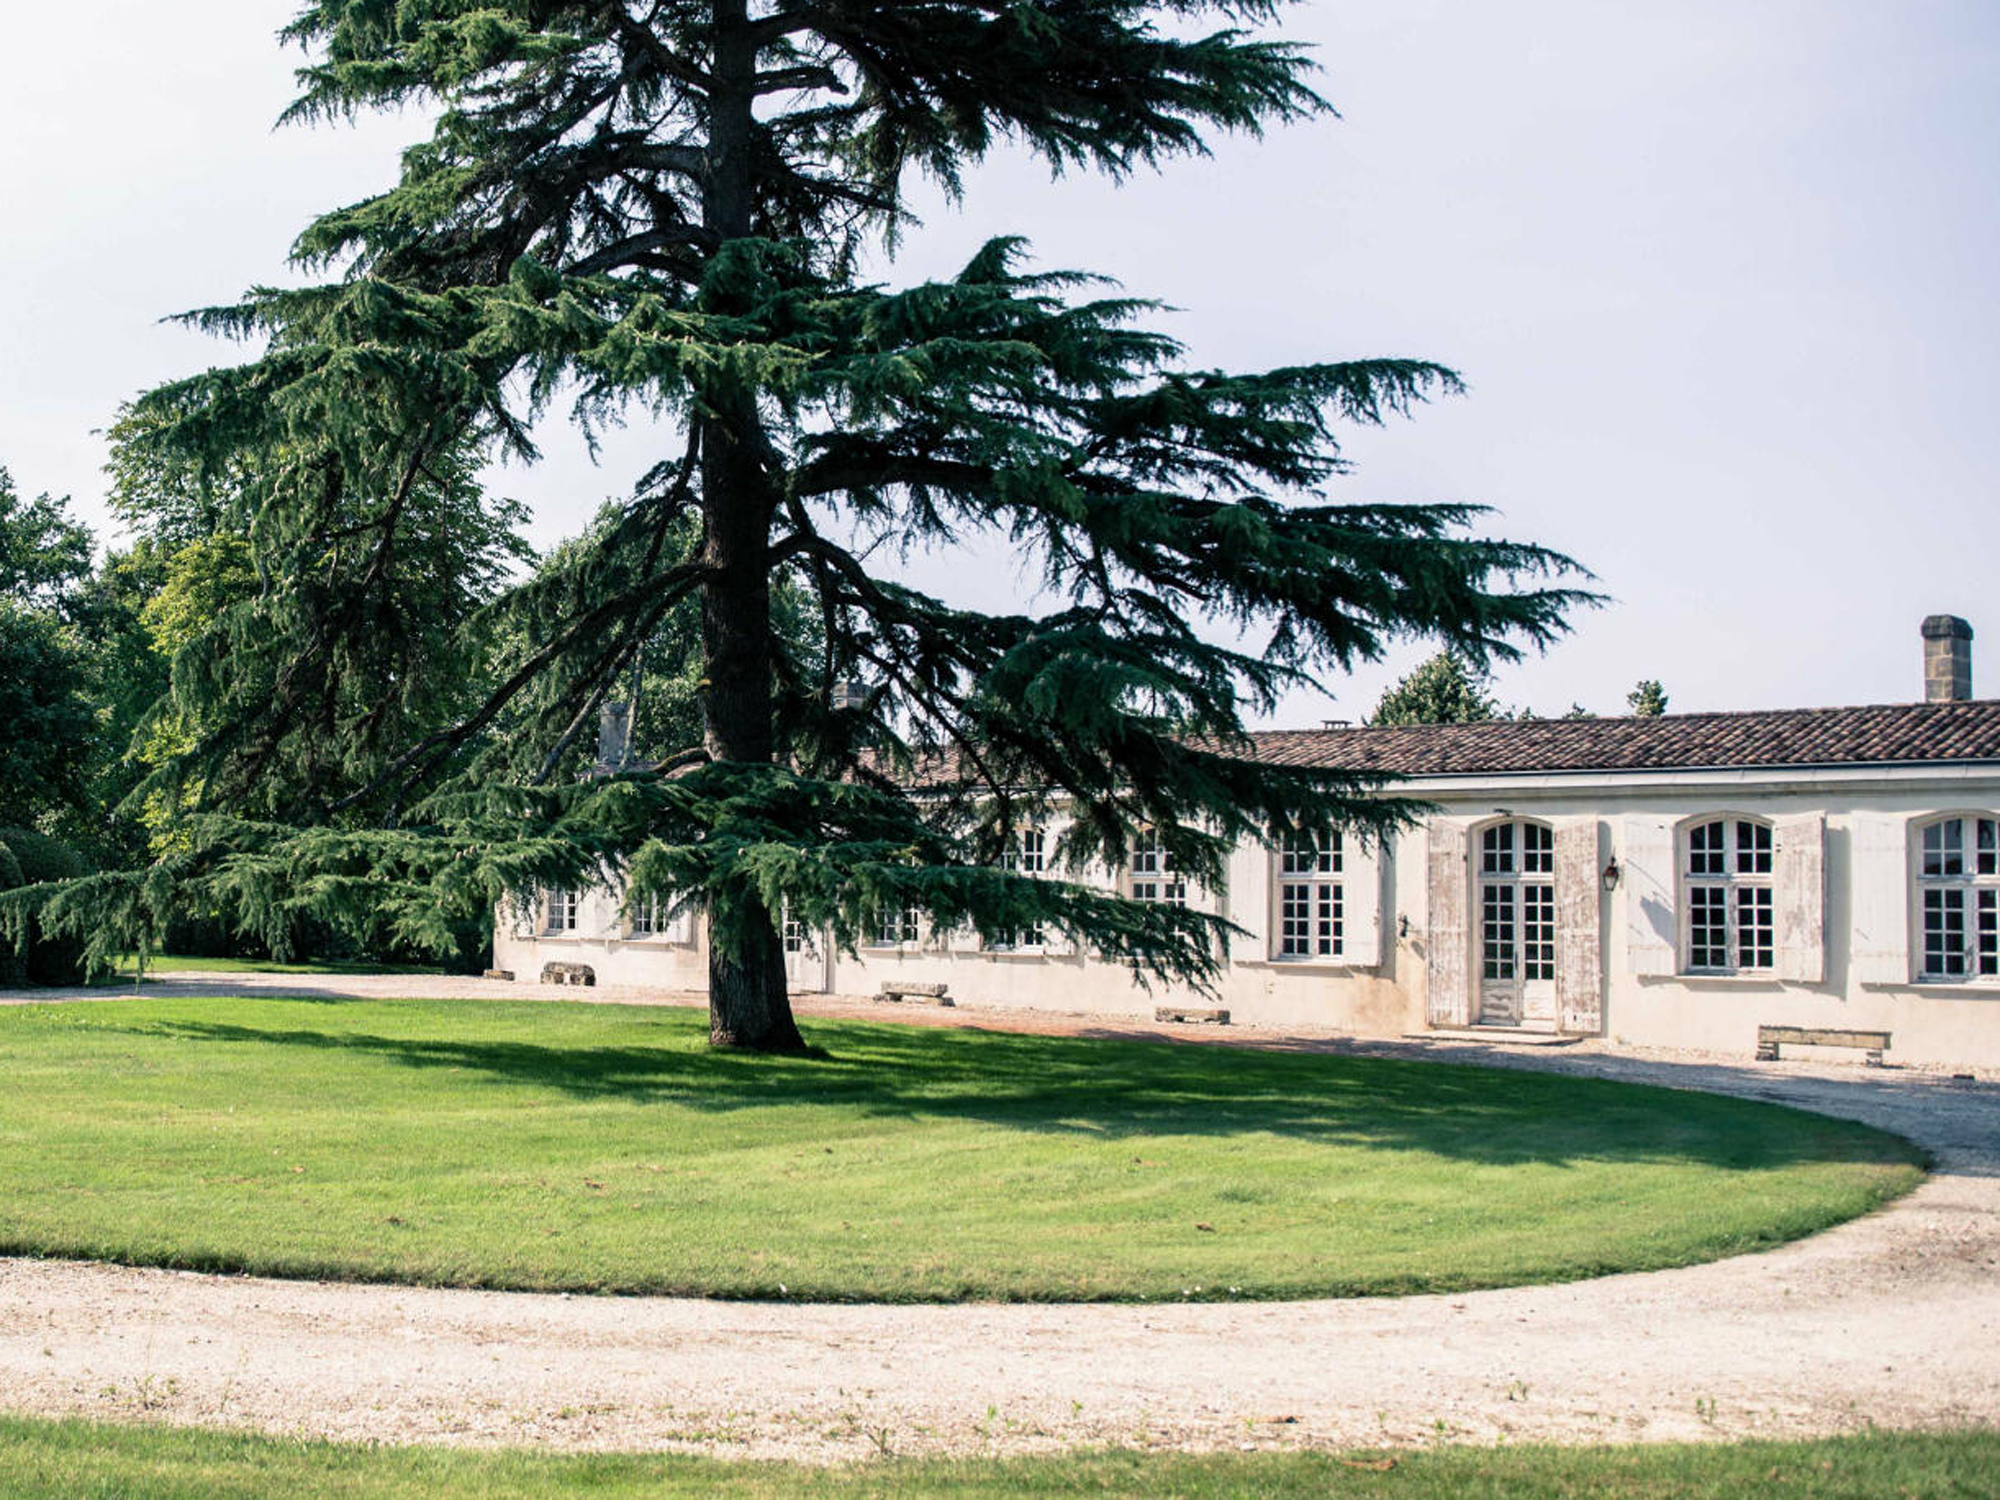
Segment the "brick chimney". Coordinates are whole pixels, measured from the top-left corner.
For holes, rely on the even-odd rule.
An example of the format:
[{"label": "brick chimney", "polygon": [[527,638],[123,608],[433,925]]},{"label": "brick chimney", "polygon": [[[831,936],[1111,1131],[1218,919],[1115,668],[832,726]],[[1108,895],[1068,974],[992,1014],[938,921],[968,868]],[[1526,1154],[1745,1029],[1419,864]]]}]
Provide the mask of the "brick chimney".
[{"label": "brick chimney", "polygon": [[1931,702],[1964,701],[1972,698],[1971,663],[1972,627],[1964,619],[1951,615],[1932,615],[1922,622],[1925,692],[1926,700]]}]

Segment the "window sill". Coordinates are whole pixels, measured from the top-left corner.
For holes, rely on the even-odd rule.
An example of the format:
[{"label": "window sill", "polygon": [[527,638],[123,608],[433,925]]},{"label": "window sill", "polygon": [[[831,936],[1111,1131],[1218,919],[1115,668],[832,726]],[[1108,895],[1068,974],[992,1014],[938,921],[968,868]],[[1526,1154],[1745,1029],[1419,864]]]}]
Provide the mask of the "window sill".
[{"label": "window sill", "polygon": [[1232,967],[1260,969],[1276,972],[1344,972],[1373,971],[1380,967],[1379,963],[1364,963],[1351,958],[1341,957],[1314,958],[1264,958],[1232,960]]},{"label": "window sill", "polygon": [[1944,979],[1918,979],[1901,986],[1892,985],[1886,987],[1907,988],[1918,992],[1927,998],[1948,998],[1955,995],[1966,995],[1984,998],[2000,997],[2000,976],[1981,976],[1964,980]]},{"label": "window sill", "polygon": [[1682,983],[1745,988],[1780,988],[1787,982],[1774,972],[1730,972],[1682,971],[1670,976],[1654,976]]}]

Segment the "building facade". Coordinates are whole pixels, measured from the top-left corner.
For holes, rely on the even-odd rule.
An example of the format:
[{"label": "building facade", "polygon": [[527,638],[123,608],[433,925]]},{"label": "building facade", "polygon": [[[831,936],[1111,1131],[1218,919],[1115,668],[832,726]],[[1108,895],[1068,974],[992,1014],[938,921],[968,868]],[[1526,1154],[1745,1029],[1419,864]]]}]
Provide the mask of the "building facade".
[{"label": "building facade", "polygon": [[[1004,943],[930,930],[911,912],[885,912],[852,954],[788,922],[783,941],[796,990],[871,995],[886,982],[941,982],[964,1004],[1148,1017],[1163,1002],[1223,1005],[1239,1023],[1385,1034],[1485,1028],[1602,1035],[1624,1044],[1753,1054],[1761,1025],[1890,1032],[1889,1061],[2000,1067],[2000,702],[1969,699],[1969,628],[1926,621],[1927,702],[1835,709],[1270,732],[1255,736],[1256,754],[1275,761],[1395,772],[1395,792],[1433,805],[1425,820],[1379,842],[1347,835],[1239,846],[1215,888],[1182,877],[1143,839],[1126,869],[1083,876],[1139,899],[1179,902],[1220,913],[1238,927],[1214,999],[1141,986],[1126,972],[1048,932],[1006,933]],[[546,893],[537,911],[500,920],[495,962],[531,982],[548,961],[589,963],[600,982],[701,990],[707,969],[700,921],[655,910],[625,912],[613,891]],[[1012,862],[1040,873],[1061,829],[1027,830]]]}]

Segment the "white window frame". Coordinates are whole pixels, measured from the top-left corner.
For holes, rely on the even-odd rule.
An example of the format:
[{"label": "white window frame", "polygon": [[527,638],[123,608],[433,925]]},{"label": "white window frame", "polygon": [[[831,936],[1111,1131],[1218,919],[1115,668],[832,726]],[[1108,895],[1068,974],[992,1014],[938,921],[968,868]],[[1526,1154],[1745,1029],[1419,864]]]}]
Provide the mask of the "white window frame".
[{"label": "white window frame", "polygon": [[[1036,824],[1022,828],[998,861],[999,868],[1036,877],[1046,872],[1048,843],[1046,830]],[[991,951],[1013,953],[1043,951],[1047,944],[1046,931],[1040,924],[1031,924],[1017,929],[998,929],[985,947]]]},{"label": "white window frame", "polygon": [[[1473,939],[1473,981],[1475,998],[1483,986],[1554,984],[1561,904],[1556,879],[1555,831],[1553,824],[1541,818],[1507,815],[1476,826],[1469,834],[1468,861],[1472,878],[1468,913]],[[1487,897],[1487,888],[1512,890],[1501,906],[1507,923],[1503,936],[1498,935],[1498,920]],[[1530,903],[1528,889],[1546,887],[1550,894],[1546,903]],[[1488,972],[1501,965],[1512,965],[1512,976]],[[1531,832],[1536,848],[1529,849]],[[1494,837],[1504,829],[1504,839]]]},{"label": "white window frame", "polygon": [[[1943,813],[1917,820],[1911,830],[1912,907],[1911,943],[1918,984],[1991,984],[2000,980],[2000,814],[1988,810]],[[1958,929],[1956,946],[1949,942],[1954,911]],[[1953,849],[1947,829],[1956,831],[1957,844]]]},{"label": "white window frame", "polygon": [[576,888],[546,888],[542,894],[542,907],[541,936],[553,938],[574,938],[579,932],[581,909],[581,894]]},{"label": "white window frame", "polygon": [[1135,838],[1126,869],[1125,894],[1130,900],[1184,907],[1189,905],[1187,881],[1176,868],[1171,851],[1165,847],[1157,830],[1148,828],[1140,831]]},{"label": "white window frame", "polygon": [[1338,963],[1347,954],[1345,867],[1345,847],[1339,829],[1325,829],[1306,833],[1281,834],[1274,840],[1272,885],[1273,897],[1270,960],[1280,963]]},{"label": "white window frame", "polygon": [[672,898],[662,893],[650,893],[631,899],[627,912],[625,936],[631,941],[648,942],[669,940],[672,934]]},{"label": "white window frame", "polygon": [[895,908],[885,904],[877,908],[871,919],[870,928],[865,937],[864,947],[883,950],[900,949],[918,945],[922,938],[915,904],[904,902]]},{"label": "white window frame", "polygon": [[[1767,817],[1716,810],[1684,819],[1676,828],[1675,855],[1679,913],[1677,953],[1680,973],[1693,977],[1778,978],[1778,953],[1775,822]],[[1720,938],[1696,945],[1697,907],[1719,907],[1719,924],[1701,924]],[[1763,919],[1746,924],[1751,943],[1745,948],[1746,915]],[[1719,847],[1711,843],[1716,828],[1721,829]],[[1719,943],[1721,962],[1714,960]]]}]

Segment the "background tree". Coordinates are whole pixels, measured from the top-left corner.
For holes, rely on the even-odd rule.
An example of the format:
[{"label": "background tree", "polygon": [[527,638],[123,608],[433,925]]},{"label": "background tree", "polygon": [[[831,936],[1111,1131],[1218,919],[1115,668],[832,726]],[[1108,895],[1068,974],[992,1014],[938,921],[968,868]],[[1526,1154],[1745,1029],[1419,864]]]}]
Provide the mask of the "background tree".
[{"label": "background tree", "polygon": [[[297,260],[335,277],[197,315],[201,327],[264,341],[253,362],[152,391],[133,411],[134,456],[204,503],[223,490],[254,553],[260,598],[174,662],[174,699],[206,727],[180,781],[201,786],[185,855],[91,891],[96,910],[141,927],[187,886],[229,898],[253,926],[303,905],[324,918],[440,940],[451,911],[611,875],[707,909],[712,1039],[725,1045],[798,1048],[773,915],[780,903],[849,944],[882,904],[914,905],[944,927],[1056,926],[1147,972],[1202,982],[1214,974],[1220,919],[992,867],[1019,825],[1060,801],[1075,811],[1057,858],[1120,862],[1136,829],[1153,827],[1188,874],[1213,877],[1234,840],[1335,821],[1384,826],[1405,813],[1369,776],[1260,765],[1244,757],[1243,716],[1408,632],[1431,634],[1476,663],[1546,641],[1579,594],[1546,581],[1562,558],[1471,534],[1472,507],[1327,504],[1322,491],[1342,469],[1335,424],[1377,422],[1458,381],[1421,360],[1358,360],[1240,375],[1186,368],[1173,342],[1140,326],[1151,307],[1074,275],[1031,272],[1017,241],[990,244],[952,281],[891,289],[854,276],[860,250],[910,227],[901,193],[912,170],[949,187],[997,141],[1114,176],[1202,147],[1207,129],[1251,130],[1322,110],[1297,49],[1240,29],[1274,19],[1266,0],[1077,0],[1030,6],[721,0],[315,0],[286,32],[311,53],[294,119],[419,104],[436,123],[388,192],[323,216],[299,238]],[[643,413],[658,420],[659,460],[563,567],[473,610],[514,521],[468,482],[478,461],[533,454],[529,425],[564,391],[584,429]],[[561,774],[573,738],[687,601],[698,609],[701,737],[649,773],[576,783]],[[1007,544],[1036,585],[1015,612],[986,615],[918,591],[872,560],[879,544],[938,545]],[[524,620],[531,648],[447,725],[413,713],[403,656],[417,618],[467,620],[449,646],[458,672]],[[773,598],[794,588],[818,617],[817,660],[786,646]],[[1240,651],[1207,626],[1261,632]]]},{"label": "background tree", "polygon": [[1488,689],[1488,678],[1458,651],[1445,651],[1430,658],[1384,693],[1367,722],[1373,726],[1410,725],[1478,722],[1503,717]]},{"label": "background tree", "polygon": [[68,518],[66,502],[44,495],[30,501],[21,496],[7,470],[0,467],[0,726],[0,823],[30,824],[83,817],[95,743],[91,664],[86,637],[93,539],[87,529]]},{"label": "background tree", "polygon": [[1663,715],[1667,711],[1669,700],[1660,682],[1656,680],[1647,679],[1639,681],[1626,700],[1633,716],[1648,717]]}]

